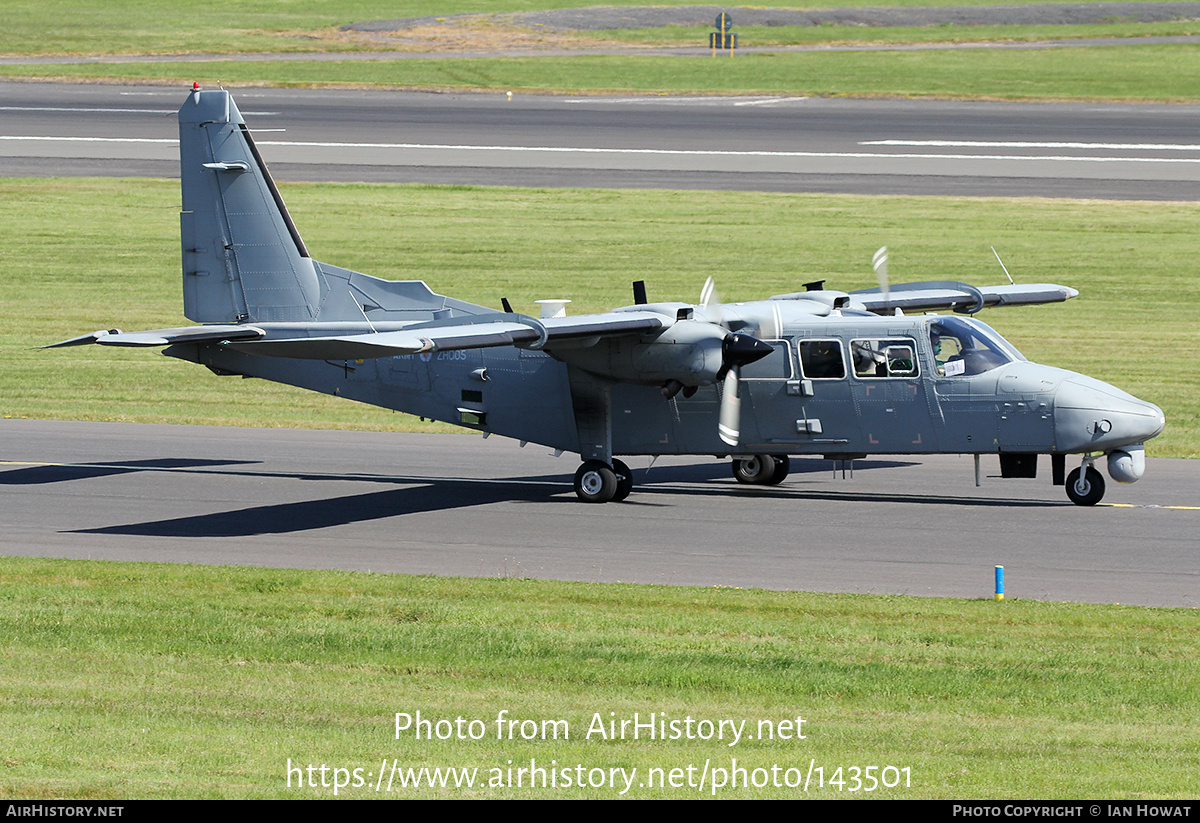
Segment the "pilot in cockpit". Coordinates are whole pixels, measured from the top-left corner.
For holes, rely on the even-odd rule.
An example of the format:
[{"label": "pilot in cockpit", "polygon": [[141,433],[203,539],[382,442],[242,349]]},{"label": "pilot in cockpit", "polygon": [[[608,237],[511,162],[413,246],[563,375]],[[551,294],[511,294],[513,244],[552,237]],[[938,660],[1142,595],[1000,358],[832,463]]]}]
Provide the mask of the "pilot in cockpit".
[{"label": "pilot in cockpit", "polygon": [[931,324],[930,329],[931,340],[936,366],[936,371],[939,376],[950,376],[965,374],[965,362],[963,354],[964,347],[961,340],[935,324]]}]

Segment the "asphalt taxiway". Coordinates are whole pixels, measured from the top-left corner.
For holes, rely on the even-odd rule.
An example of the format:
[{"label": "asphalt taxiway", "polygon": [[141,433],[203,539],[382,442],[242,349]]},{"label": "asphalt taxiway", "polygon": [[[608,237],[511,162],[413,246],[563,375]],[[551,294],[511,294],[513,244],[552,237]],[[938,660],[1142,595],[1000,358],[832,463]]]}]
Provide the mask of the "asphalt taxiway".
[{"label": "asphalt taxiway", "polygon": [[970,457],[887,457],[856,462],[852,479],[818,458],[793,459],[793,475],[779,488],[743,487],[732,481],[728,462],[709,458],[629,459],[638,486],[627,502],[599,505],[578,502],[570,485],[578,458],[496,437],[11,420],[0,420],[0,510],[4,554],[15,555],[475,576],[511,576],[572,580],[979,598],[991,597],[994,566],[1005,565],[1008,598],[1200,607],[1200,461],[1150,459],[1145,478],[1130,487],[1111,483],[1102,506],[1076,508],[1049,480],[1046,464],[1037,480],[1000,480],[994,458],[984,458],[984,484],[976,489]]},{"label": "asphalt taxiway", "polygon": [[[531,186],[623,187],[990,196],[1044,196],[1117,199],[1194,200],[1200,198],[1200,142],[1195,138],[1200,106],[1158,105],[825,99],[794,97],[594,97],[410,93],[387,91],[288,89],[239,89],[235,97],[277,180],[396,182]],[[178,177],[176,111],[185,99],[187,89],[0,82],[0,176],[97,175]]]}]

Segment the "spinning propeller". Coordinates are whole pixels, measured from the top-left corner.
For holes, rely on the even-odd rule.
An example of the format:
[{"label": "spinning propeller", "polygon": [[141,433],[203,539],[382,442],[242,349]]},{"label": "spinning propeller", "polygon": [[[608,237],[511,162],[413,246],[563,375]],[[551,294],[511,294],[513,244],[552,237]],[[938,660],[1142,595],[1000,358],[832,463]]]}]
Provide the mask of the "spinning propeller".
[{"label": "spinning propeller", "polygon": [[[738,446],[740,439],[740,368],[772,354],[773,348],[750,334],[730,331],[722,341],[722,366],[717,376],[718,381],[723,380],[719,413],[718,433],[722,441],[731,446]],[[705,319],[729,330],[735,317],[724,310],[717,295],[714,280],[710,276],[706,281],[701,293],[700,307],[704,309]]]},{"label": "spinning propeller", "polygon": [[768,344],[749,335],[731,333],[724,338],[722,345],[722,352],[724,379],[722,390],[718,429],[721,440],[731,446],[738,446],[740,437],[740,367],[768,356],[773,350]]},{"label": "spinning propeller", "polygon": [[890,309],[890,295],[888,271],[888,260],[887,247],[882,245],[873,256],[873,267],[877,276],[882,294],[884,305]]}]

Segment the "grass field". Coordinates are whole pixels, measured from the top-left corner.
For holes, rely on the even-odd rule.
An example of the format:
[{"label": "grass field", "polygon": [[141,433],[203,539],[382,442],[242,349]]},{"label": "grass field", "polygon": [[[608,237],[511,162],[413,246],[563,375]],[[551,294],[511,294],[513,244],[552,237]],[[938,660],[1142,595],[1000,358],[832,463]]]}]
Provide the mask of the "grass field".
[{"label": "grass field", "polygon": [[[1082,296],[1064,305],[988,311],[983,315],[1031,359],[1096,376],[1164,407],[1169,427],[1148,448],[1156,456],[1200,456],[1200,375],[1169,354],[1194,347],[1200,288],[1191,271],[1200,204],[1167,203],[617,190],[579,190],[296,183],[282,187],[297,223],[316,259],[391,279],[423,279],[441,293],[495,307],[506,296],[518,310],[532,311],[536,298],[569,297],[574,312],[602,311],[631,302],[630,280],[646,279],[652,299],[696,301],[706,276],[715,276],[725,300],[748,300],[796,290],[806,281],[827,278],[832,289],[874,286],[871,256],[880,245],[890,246],[892,280],[963,279],[981,284],[1005,281],[988,247],[995,246],[1020,282],[1059,282],[1079,289]],[[259,381],[228,379],[150,351],[99,347],[46,351],[34,347],[100,328],[155,328],[182,324],[178,261],[178,182],[116,179],[16,180],[0,180],[0,264],[6,273],[0,293],[8,318],[0,337],[0,410],[5,416],[309,427],[413,428],[413,418]]]},{"label": "grass field", "polygon": [[[375,798],[379,768],[474,768],[486,788],[399,789],[398,797],[618,797],[625,785],[561,789],[561,775],[634,775],[630,797],[1125,798],[1194,798],[1200,742],[1200,641],[1196,610],[832,595],[734,590],[420,577],[6,558],[0,561],[0,688],[5,755],[0,764],[0,796],[25,798],[332,797],[335,767],[362,781],[339,789],[339,796]],[[679,721],[680,739],[605,740],[595,732],[594,721],[629,720],[636,714]],[[396,733],[396,713],[417,716],[426,720],[479,721],[446,739],[417,739],[413,728]],[[531,761],[558,774],[560,788],[513,788],[509,768],[528,767]],[[694,736],[705,732],[699,721],[745,723],[742,739],[686,739],[688,716]],[[288,763],[327,767],[326,786],[288,786]],[[527,739],[494,739],[502,712],[525,725]],[[645,786],[655,770],[678,770],[676,787]],[[823,768],[824,787],[793,788],[814,766]],[[736,763],[759,788],[729,785]]]},{"label": "grass field", "polygon": [[[9,3],[0,37],[0,54],[27,56],[93,54],[118,56],[110,61],[84,64],[38,63],[0,65],[0,78],[119,82],[221,82],[231,85],[337,86],[573,93],[671,93],[890,96],[1054,100],[1065,99],[1179,102],[1200,100],[1200,50],[1189,44],[1107,46],[1029,51],[1000,50],[741,54],[736,60],[619,55],[526,56],[425,60],[142,62],[121,62],[119,55],[235,54],[269,52],[358,52],[384,49],[441,50],[448,48],[503,49],[517,32],[485,23],[452,32],[427,31],[423,41],[407,43],[339,32],[337,25],[393,17],[529,10],[575,6],[574,2],[482,2],[441,6],[416,2],[402,9],[370,2],[200,3],[185,15],[170,13],[162,0],[148,0],[115,6],[87,0],[70,0],[59,4]],[[915,28],[829,26],[738,29],[742,45],[963,42],[1196,34],[1200,28],[1193,20],[1142,24],[1115,19],[1111,24],[1080,26],[934,26]],[[582,33],[590,45],[673,45],[706,43],[707,29],[665,28]],[[921,2],[869,3],[864,1],[839,5],[939,5]],[[555,45],[571,45],[558,34]]]},{"label": "grass field", "polygon": [[1086,47],[1028,52],[998,51],[932,51],[873,53],[772,53],[748,55],[724,61],[702,57],[602,56],[303,62],[247,61],[0,66],[0,76],[77,81],[160,82],[167,80],[231,85],[342,86],[458,90],[511,90],[519,92],[602,93],[690,93],[939,97],[1032,100],[1087,100],[1185,102],[1200,99],[1200,50],[1191,45],[1132,45],[1117,47]]},{"label": "grass field", "polygon": [[[332,33],[338,26],[363,21],[473,13],[492,13],[590,6],[579,0],[461,0],[449,3],[417,0],[398,6],[373,0],[292,0],[282,3],[259,0],[201,0],[188,4],[185,15],[167,0],[132,0],[118,4],[92,0],[62,0],[53,4],[28,0],[5,0],[4,25],[0,30],[0,54],[15,55],[47,54],[194,53],[219,53],[379,48],[369,42],[338,37]],[[784,7],[947,6],[993,5],[989,0],[840,0],[818,4],[772,4]],[[1136,26],[1135,33],[1190,33],[1191,23]],[[829,31],[829,37],[864,37],[841,31]],[[695,5],[687,0],[650,5]],[[1114,20],[1113,32],[1129,24]],[[625,40],[624,32],[610,35]],[[644,33],[630,39],[646,38]]]},{"label": "grass field", "polygon": [[[964,25],[947,24],[915,27],[900,26],[876,27],[830,24],[811,26],[736,26],[740,44],[759,46],[842,44],[957,43],[1037,41],[1087,38],[1171,36],[1200,34],[1200,21],[1173,21],[1160,23],[1117,22],[1089,25]],[[600,30],[586,32],[589,36],[647,45],[694,45],[707,42],[707,33],[713,28],[706,26],[668,26],[645,29]],[[921,2],[922,7],[935,4]]]}]

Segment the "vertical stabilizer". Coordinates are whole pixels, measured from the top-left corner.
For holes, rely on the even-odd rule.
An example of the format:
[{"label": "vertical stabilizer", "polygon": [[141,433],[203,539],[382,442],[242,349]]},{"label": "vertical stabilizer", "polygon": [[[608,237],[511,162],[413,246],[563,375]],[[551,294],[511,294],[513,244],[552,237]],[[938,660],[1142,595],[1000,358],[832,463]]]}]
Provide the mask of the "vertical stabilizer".
[{"label": "vertical stabilizer", "polygon": [[246,321],[305,321],[315,318],[321,296],[320,277],[230,94],[223,90],[195,90],[179,111],[182,200],[181,228],[185,316],[194,322],[219,323]]}]

